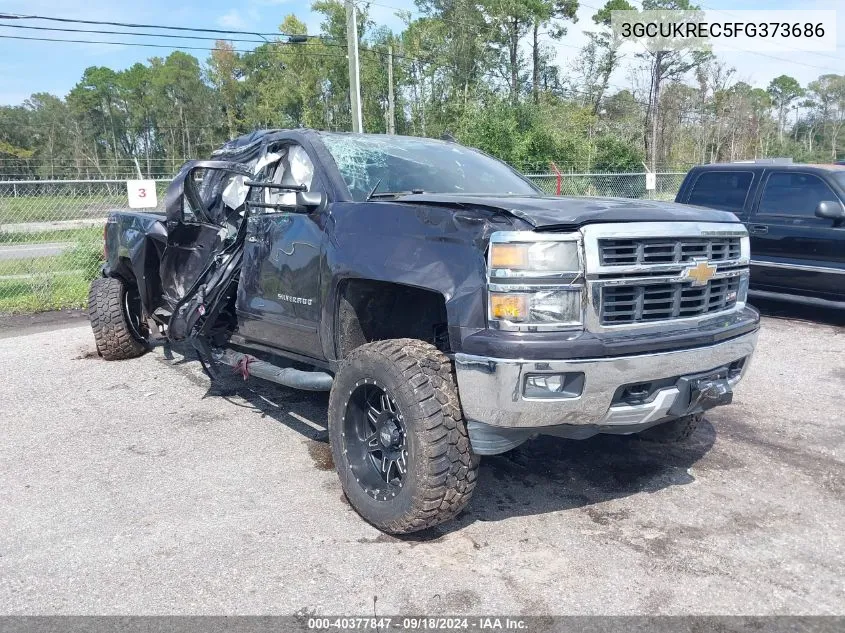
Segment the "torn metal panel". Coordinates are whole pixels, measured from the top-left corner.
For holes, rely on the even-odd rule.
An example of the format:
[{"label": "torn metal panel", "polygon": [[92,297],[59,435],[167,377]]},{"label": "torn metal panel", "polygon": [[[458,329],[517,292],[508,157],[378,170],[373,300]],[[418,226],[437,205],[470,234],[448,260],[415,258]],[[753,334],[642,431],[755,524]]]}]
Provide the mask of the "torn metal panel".
[{"label": "torn metal panel", "polygon": [[337,308],[338,288],[344,279],[355,278],[396,283],[437,292],[444,297],[448,318],[450,344],[453,351],[460,349],[463,338],[486,327],[486,305],[485,300],[486,274],[485,253],[490,234],[495,231],[526,226],[519,220],[489,209],[463,209],[459,211],[422,205],[400,204],[386,201],[377,203],[345,203],[333,205],[331,221],[327,226],[324,271],[320,295],[327,298],[320,323],[325,358],[334,359],[334,315]]}]

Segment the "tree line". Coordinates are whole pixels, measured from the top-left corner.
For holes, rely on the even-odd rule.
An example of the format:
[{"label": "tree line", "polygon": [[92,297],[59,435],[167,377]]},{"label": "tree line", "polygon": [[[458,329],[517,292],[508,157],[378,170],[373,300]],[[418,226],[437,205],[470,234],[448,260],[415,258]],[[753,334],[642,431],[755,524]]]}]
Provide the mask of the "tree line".
[{"label": "tree line", "polygon": [[[845,123],[845,75],[824,74],[805,86],[786,74],[773,78],[765,90],[738,80],[730,65],[700,51],[660,51],[623,55],[610,30],[610,11],[635,9],[625,0],[610,0],[590,18],[596,29],[588,34],[589,42],[565,68],[555,63],[553,41],[566,42],[567,31],[576,28],[578,0],[416,0],[420,15],[402,14],[403,28],[397,33],[373,23],[366,6],[358,15],[364,131],[382,134],[391,128],[388,65],[392,59],[396,133],[437,137],[446,134],[487,151],[526,171],[548,171],[551,162],[563,171],[642,171],[644,163],[657,170],[685,169],[692,164],[770,156],[791,156],[799,161],[828,162],[843,156],[842,128]],[[234,42],[218,41],[204,62],[181,50],[120,70],[91,66],[65,98],[38,92],[18,106],[0,106],[0,178],[122,178],[138,173],[151,177],[171,176],[185,158],[205,156],[227,139],[257,128],[309,127],[345,131],[351,129],[344,4],[335,0],[315,0],[311,9],[322,17],[319,35],[294,44],[287,36],[307,34],[305,23],[291,14],[279,26],[280,36],[251,50],[239,50]],[[688,0],[643,0],[643,8],[691,8]],[[611,77],[623,66],[630,70],[625,86],[612,86]]]}]

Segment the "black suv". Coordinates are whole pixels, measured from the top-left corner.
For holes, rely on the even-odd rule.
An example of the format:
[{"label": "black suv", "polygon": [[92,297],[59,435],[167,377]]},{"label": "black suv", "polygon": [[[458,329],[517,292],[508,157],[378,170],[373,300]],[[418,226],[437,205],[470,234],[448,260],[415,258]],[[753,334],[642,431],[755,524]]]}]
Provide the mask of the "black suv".
[{"label": "black suv", "polygon": [[812,305],[845,309],[845,166],[780,163],[776,161],[757,161],[752,163],[712,164],[693,168],[686,177],[676,198],[676,202],[713,208],[733,212],[746,224],[751,238],[751,278],[749,295],[762,298],[780,299]]}]

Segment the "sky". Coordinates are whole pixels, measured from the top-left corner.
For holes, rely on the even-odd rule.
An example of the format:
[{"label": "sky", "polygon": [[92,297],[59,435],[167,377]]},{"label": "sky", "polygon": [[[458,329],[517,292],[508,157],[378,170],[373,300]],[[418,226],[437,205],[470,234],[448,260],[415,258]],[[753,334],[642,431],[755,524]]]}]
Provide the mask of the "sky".
[{"label": "sky", "polygon": [[[286,15],[293,13],[307,24],[310,33],[319,33],[320,17],[310,11],[310,1],[278,0],[245,0],[235,3],[219,0],[149,0],[145,2],[118,0],[0,0],[0,12],[82,19],[270,32],[276,30]],[[18,105],[35,92],[47,92],[63,97],[76,84],[86,67],[103,65],[119,70],[154,56],[164,56],[181,46],[212,47],[212,41],[164,40],[175,48],[158,49],[120,45],[65,43],[16,40],[0,38],[0,105]],[[736,68],[735,79],[764,88],[772,78],[782,74],[792,75],[803,85],[826,73],[845,74],[845,5],[839,0],[697,0],[697,4],[723,19],[730,20],[733,9],[775,10],[840,9],[837,14],[837,51],[815,53],[786,50],[780,52],[717,54],[719,58]],[[583,31],[593,27],[591,17],[605,0],[584,0],[578,12],[578,23],[569,25],[567,36],[560,42],[552,42],[564,75],[568,73],[581,47],[588,41]],[[400,8],[418,14],[413,0],[376,0],[370,4],[370,19],[395,31],[401,30],[402,22],[396,14]],[[0,36],[28,36],[53,38],[163,42],[139,37],[62,33],[0,27]],[[631,49],[621,67],[610,80],[614,88],[631,88],[632,82],[629,66],[635,61]],[[22,21],[17,24],[63,27],[62,24],[37,21]],[[188,50],[202,61],[208,57],[208,50]],[[68,24],[70,28],[115,28],[90,25]]]}]

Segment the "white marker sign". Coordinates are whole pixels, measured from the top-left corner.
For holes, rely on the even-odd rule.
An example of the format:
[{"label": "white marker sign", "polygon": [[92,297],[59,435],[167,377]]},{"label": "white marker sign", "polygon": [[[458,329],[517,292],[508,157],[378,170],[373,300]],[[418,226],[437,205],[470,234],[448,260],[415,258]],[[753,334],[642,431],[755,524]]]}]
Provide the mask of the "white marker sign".
[{"label": "white marker sign", "polygon": [[656,173],[652,172],[646,172],[646,190],[656,190]]},{"label": "white marker sign", "polygon": [[157,202],[156,183],[152,180],[127,180],[128,203],[130,208],[134,209],[149,208],[157,208]]}]

